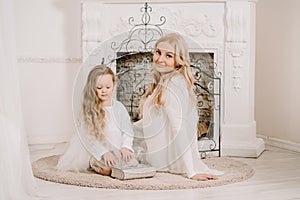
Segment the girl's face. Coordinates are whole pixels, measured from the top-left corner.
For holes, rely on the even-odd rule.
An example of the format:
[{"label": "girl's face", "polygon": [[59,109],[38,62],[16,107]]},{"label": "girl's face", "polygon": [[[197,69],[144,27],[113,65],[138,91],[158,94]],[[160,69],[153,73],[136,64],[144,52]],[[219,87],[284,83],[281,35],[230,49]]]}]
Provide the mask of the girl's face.
[{"label": "girl's face", "polygon": [[98,77],[97,83],[96,88],[97,86],[97,95],[101,101],[103,101],[104,106],[106,104],[110,105],[113,92],[114,87],[113,78],[112,80],[112,75],[108,74],[104,75],[102,75]]},{"label": "girl's face", "polygon": [[157,67],[166,68],[166,67],[169,68],[175,69],[175,48],[173,47],[169,44],[165,42],[160,42],[154,50],[153,61],[157,66]]}]

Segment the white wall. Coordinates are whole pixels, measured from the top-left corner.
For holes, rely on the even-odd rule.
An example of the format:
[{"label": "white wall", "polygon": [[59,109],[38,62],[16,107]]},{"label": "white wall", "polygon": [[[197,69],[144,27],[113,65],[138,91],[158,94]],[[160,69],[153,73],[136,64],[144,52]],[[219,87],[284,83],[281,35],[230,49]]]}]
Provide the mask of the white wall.
[{"label": "white wall", "polygon": [[257,4],[257,24],[256,69],[256,112],[257,132],[271,142],[286,143],[286,147],[291,146],[298,147],[299,151],[300,141],[300,91],[299,87],[300,79],[300,6],[300,0],[259,0]]},{"label": "white wall", "polygon": [[17,45],[18,65],[20,72],[21,94],[25,126],[29,139],[29,143],[47,143],[65,141],[70,135],[74,131],[71,106],[72,98],[73,81],[80,66],[81,58],[80,5],[80,1],[68,0],[61,1],[57,0],[45,0],[41,1],[37,0],[17,0],[15,4],[16,8],[16,35]]}]

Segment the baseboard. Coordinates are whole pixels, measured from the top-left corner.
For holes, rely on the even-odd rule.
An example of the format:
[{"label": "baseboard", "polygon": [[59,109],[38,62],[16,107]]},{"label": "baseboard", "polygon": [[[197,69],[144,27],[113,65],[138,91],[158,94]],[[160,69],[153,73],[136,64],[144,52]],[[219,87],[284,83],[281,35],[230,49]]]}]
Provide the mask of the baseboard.
[{"label": "baseboard", "polygon": [[[257,134],[257,137],[261,138],[264,140],[265,144],[272,146],[297,152],[300,152],[300,144],[298,143],[293,142],[285,140],[267,136],[263,135]],[[53,136],[54,135],[46,137],[45,136],[41,137],[36,136],[30,137],[29,135],[28,140],[29,145],[38,145],[51,144],[64,143],[69,141],[70,140],[70,136],[68,136],[64,135],[64,136],[57,135]]]},{"label": "baseboard", "polygon": [[262,138],[267,145],[273,146],[284,149],[297,152],[300,152],[300,144],[298,143],[293,142],[285,140],[272,137],[263,135],[257,134],[257,137]]},{"label": "baseboard", "polygon": [[262,153],[265,149],[265,143],[263,139],[261,138],[255,138],[255,140],[251,140],[251,142],[246,141],[248,140],[242,142],[240,141],[227,141],[222,143],[221,146],[222,147],[221,154],[223,156],[243,157],[252,158],[258,158]]}]

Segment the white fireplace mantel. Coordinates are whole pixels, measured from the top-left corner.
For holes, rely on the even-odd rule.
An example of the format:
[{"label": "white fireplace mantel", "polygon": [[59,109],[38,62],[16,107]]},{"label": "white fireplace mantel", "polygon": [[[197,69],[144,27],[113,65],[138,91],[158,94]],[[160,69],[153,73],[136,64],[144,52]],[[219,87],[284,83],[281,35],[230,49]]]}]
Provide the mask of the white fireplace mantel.
[{"label": "white fireplace mantel", "polygon": [[[202,51],[209,51],[215,53],[215,62],[217,63],[218,71],[222,73],[221,120],[221,154],[228,156],[258,157],[264,149],[264,144],[263,140],[256,137],[256,123],[254,117],[254,96],[255,64],[255,20],[256,0],[195,0],[183,1],[153,0],[148,2],[152,8],[151,17],[152,23],[159,22],[160,16],[164,16],[167,20],[163,27],[165,29],[172,30],[180,33],[191,40],[196,42],[200,46]],[[97,46],[109,39],[122,33],[129,31],[131,27],[128,23],[128,19],[131,17],[138,21],[141,17],[140,8],[144,5],[144,1],[137,0],[125,1],[82,1],[82,56],[84,61],[90,55]]]}]

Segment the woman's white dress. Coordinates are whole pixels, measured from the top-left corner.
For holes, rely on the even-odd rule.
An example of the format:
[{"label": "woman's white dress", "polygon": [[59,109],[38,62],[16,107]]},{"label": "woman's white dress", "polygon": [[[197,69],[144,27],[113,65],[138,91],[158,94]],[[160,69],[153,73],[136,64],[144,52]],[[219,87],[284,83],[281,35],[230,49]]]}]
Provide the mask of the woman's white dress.
[{"label": "woman's white dress", "polygon": [[156,167],[158,171],[165,171],[178,174],[186,174],[189,178],[198,173],[204,173],[218,175],[222,174],[222,172],[208,168],[201,159],[198,151],[197,142],[197,131],[198,115],[196,106],[191,102],[186,81],[182,75],[177,75],[165,84],[162,100],[165,106],[157,107],[149,104],[152,98],[151,94],[145,102],[143,108],[143,119],[136,123],[135,129],[136,133],[144,136],[147,148],[147,160],[152,166]]}]

